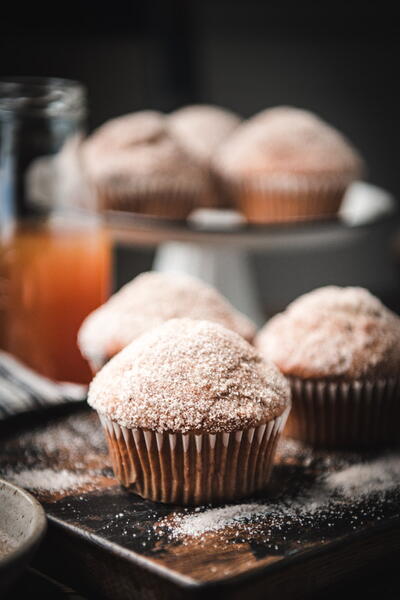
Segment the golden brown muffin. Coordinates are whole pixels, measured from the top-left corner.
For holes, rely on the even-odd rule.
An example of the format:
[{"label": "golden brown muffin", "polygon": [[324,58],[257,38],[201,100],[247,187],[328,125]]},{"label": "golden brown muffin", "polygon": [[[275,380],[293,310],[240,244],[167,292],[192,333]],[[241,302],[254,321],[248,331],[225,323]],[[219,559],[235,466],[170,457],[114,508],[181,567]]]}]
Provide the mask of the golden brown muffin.
[{"label": "golden brown muffin", "polygon": [[204,105],[190,105],[175,111],[168,116],[168,124],[175,137],[176,137],[184,148],[198,160],[204,164],[208,165],[212,156],[216,150],[227,137],[237,128],[241,121],[240,117],[232,112],[216,106]]},{"label": "golden brown muffin", "polygon": [[164,115],[153,111],[141,111],[110,120],[94,132],[84,143],[82,149],[83,163],[89,180],[96,192],[100,209],[124,210],[148,215],[179,219],[185,219],[192,210],[200,204],[208,186],[208,174],[194,161],[169,132]]},{"label": "golden brown muffin", "polygon": [[290,406],[290,389],[285,379],[271,362],[263,360],[251,345],[238,335],[216,323],[186,319],[173,319],[137,339],[111,360],[95,377],[90,387],[88,402],[98,412],[106,432],[115,474],[122,484],[136,493],[156,501],[190,504],[229,500],[243,496],[265,486],[271,471],[276,445]]},{"label": "golden brown muffin", "polygon": [[400,318],[389,310],[365,289],[352,287],[346,288],[330,286],[313,291],[297,299],[282,313],[271,319],[257,336],[256,345],[262,355],[273,361],[290,380],[293,394],[293,408],[288,424],[288,434],[319,446],[338,447],[367,447],[392,442],[397,436],[397,419],[400,415],[400,392],[399,381],[400,353]]},{"label": "golden brown muffin", "polygon": [[206,195],[203,200],[204,207],[222,207],[227,206],[227,200],[224,188],[219,185],[219,180],[214,171],[212,157],[220,146],[238,126],[241,121],[240,117],[232,112],[216,106],[206,105],[190,105],[175,111],[168,116],[168,124],[171,132],[185,150],[209,173],[210,185]]},{"label": "golden brown muffin", "polygon": [[363,170],[363,163],[358,153],[342,134],[310,112],[289,107],[279,107],[265,110],[241,124],[216,153],[214,164],[239,208],[250,222],[259,223],[279,222],[314,219],[335,215],[338,211],[345,191],[350,183],[360,176]]},{"label": "golden brown muffin", "polygon": [[212,287],[192,277],[183,274],[148,272],[140,275],[122,288],[103,305],[88,316],[83,323],[79,332],[78,341],[81,352],[88,360],[93,370],[97,370],[111,357],[140,335],[171,318],[190,317],[188,318],[217,322],[241,335],[251,343],[256,333],[255,325],[244,315],[238,311]]}]

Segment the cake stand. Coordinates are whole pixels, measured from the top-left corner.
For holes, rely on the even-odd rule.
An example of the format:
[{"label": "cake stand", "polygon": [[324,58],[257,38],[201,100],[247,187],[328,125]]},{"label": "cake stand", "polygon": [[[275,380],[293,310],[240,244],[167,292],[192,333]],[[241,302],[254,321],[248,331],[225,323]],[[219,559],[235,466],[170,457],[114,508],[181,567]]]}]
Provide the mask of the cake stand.
[{"label": "cake stand", "polygon": [[153,246],[157,248],[153,268],[158,271],[186,273],[197,277],[211,284],[230,300],[232,304],[260,325],[264,320],[249,253],[260,252],[267,254],[280,248],[294,252],[299,251],[306,245],[316,251],[323,247],[345,244],[356,236],[363,236],[372,229],[386,227],[391,230],[397,223],[397,206],[392,196],[380,188],[359,181],[350,187],[343,202],[338,219],[290,223],[283,225],[249,225],[241,215],[233,211],[211,210],[197,210],[185,221],[175,221],[153,217],[147,217],[125,212],[110,211],[106,212],[106,222],[115,241],[128,245]]}]

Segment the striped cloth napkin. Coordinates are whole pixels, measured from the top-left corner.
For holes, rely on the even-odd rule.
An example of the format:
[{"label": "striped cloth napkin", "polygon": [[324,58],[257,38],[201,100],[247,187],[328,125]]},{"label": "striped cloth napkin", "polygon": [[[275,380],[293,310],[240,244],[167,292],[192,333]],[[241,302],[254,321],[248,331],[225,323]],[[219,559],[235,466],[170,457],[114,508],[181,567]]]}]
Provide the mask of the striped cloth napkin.
[{"label": "striped cloth napkin", "polygon": [[26,366],[13,356],[0,350],[0,421],[16,415],[66,403],[83,401],[86,397],[87,386],[78,384],[54,382],[47,378],[40,375]]}]

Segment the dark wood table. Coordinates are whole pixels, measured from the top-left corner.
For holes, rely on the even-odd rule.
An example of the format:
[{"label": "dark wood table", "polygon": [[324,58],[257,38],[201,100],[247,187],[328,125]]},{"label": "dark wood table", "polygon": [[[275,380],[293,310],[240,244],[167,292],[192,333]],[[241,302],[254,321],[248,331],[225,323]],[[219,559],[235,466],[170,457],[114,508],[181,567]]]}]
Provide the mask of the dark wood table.
[{"label": "dark wood table", "polygon": [[26,484],[44,505],[49,518],[49,532],[34,562],[35,569],[71,587],[87,598],[133,599],[214,598],[266,598],[278,594],[280,599],[322,598],[327,599],[352,593],[352,598],[375,598],[378,593],[385,599],[400,598],[396,569],[400,553],[400,481],[388,490],[343,498],[333,490],[328,510],[323,508],[296,516],[292,508],[305,496],[316,503],[321,492],[321,482],[335,472],[373,460],[383,460],[385,455],[369,455],[315,453],[289,441],[281,446],[273,478],[268,489],[250,501],[271,507],[271,513],[245,523],[205,533],[199,537],[176,535],[175,522],[198,514],[195,510],[152,503],[122,489],[114,479],[109,464],[104,440],[96,415],[82,406],[21,418],[1,426],[0,474]]}]

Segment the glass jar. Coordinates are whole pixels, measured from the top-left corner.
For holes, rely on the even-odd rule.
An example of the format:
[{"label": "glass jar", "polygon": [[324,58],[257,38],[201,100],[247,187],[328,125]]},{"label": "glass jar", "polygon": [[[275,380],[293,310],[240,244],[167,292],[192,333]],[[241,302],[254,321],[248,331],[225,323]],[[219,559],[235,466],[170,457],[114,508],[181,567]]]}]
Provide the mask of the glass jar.
[{"label": "glass jar", "polygon": [[56,380],[85,383],[90,380],[90,372],[77,347],[76,338],[81,322],[88,313],[105,301],[109,292],[110,276],[110,242],[101,222],[93,210],[80,165],[79,152],[86,115],[86,98],[84,89],[76,82],[58,79],[22,78],[0,82],[0,347],[16,356],[40,373]]}]

